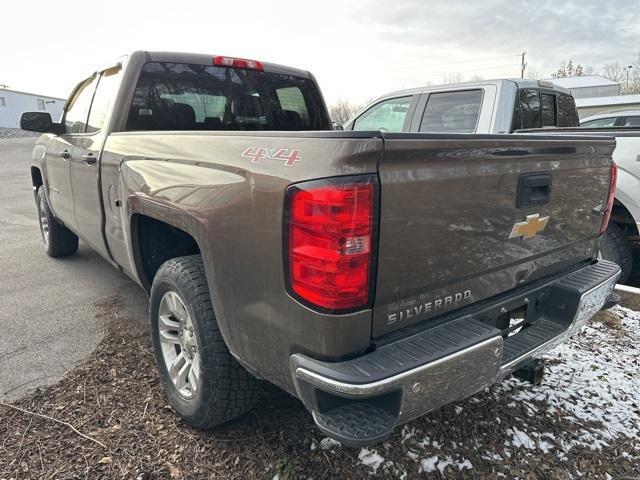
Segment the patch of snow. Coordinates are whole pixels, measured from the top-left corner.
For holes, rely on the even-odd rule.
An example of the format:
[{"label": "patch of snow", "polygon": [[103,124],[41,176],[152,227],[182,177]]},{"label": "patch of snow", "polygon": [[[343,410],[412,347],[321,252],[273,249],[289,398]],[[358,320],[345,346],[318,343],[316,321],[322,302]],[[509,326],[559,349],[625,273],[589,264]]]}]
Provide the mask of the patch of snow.
[{"label": "patch of snow", "polygon": [[434,472],[436,468],[436,464],[438,463],[438,456],[433,456],[433,457],[422,459],[421,463],[421,467],[420,471],[423,472],[430,473]]},{"label": "patch of snow", "polygon": [[322,450],[326,450],[331,449],[335,447],[341,447],[341,443],[338,441],[334,439],[328,437],[324,437],[320,442],[320,446]]},{"label": "patch of snow", "polygon": [[518,429],[515,427],[512,429],[507,429],[507,433],[512,434],[512,438],[511,442],[515,448],[522,447],[529,449],[536,449],[536,443],[525,432]]},{"label": "patch of snow", "polygon": [[402,430],[402,437],[401,443],[404,443],[411,438],[415,437],[416,433],[416,429],[414,427],[410,428],[406,426],[404,426]]},{"label": "patch of snow", "polygon": [[[568,449],[576,445],[588,446],[593,449],[599,449],[621,435],[631,438],[640,437],[640,423],[635,404],[640,395],[640,383],[635,380],[640,376],[640,364],[629,360],[637,357],[637,346],[640,341],[640,313],[617,305],[610,311],[621,318],[621,328],[612,331],[611,327],[594,322],[583,329],[582,334],[561,345],[548,355],[549,359],[560,360],[550,365],[548,373],[540,386],[531,386],[514,379],[506,380],[497,390],[496,395],[511,393],[515,404],[523,404],[529,408],[536,408],[532,401],[543,401],[550,407],[546,410],[551,413],[557,411],[569,413],[569,419],[586,425],[578,430],[578,440],[564,444]],[[614,334],[616,341],[610,341]],[[594,420],[600,426],[593,426]]]},{"label": "patch of snow", "polygon": [[370,450],[367,448],[362,448],[359,453],[358,458],[361,463],[369,467],[373,470],[373,473],[376,473],[378,468],[384,463],[385,459],[381,456],[374,450]]}]

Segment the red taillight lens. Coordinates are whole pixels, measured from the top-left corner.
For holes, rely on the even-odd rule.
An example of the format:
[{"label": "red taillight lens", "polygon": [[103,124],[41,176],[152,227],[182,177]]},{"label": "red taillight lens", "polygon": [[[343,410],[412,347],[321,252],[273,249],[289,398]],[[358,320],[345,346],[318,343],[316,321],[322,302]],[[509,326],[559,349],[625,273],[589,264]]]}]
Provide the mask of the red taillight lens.
[{"label": "red taillight lens", "polygon": [[611,169],[609,188],[609,192],[600,230],[599,233],[601,236],[605,232],[608,226],[615,197],[618,166],[612,162]]},{"label": "red taillight lens", "polygon": [[240,58],[229,57],[223,56],[215,56],[213,60],[214,65],[222,66],[226,66],[235,68],[248,69],[260,71],[263,71],[263,65],[259,61]]},{"label": "red taillight lens", "polygon": [[289,286],[293,294],[304,302],[332,312],[363,307],[369,303],[371,280],[372,259],[374,250],[376,189],[375,177],[363,177],[298,184],[290,188],[287,193],[288,264]]}]

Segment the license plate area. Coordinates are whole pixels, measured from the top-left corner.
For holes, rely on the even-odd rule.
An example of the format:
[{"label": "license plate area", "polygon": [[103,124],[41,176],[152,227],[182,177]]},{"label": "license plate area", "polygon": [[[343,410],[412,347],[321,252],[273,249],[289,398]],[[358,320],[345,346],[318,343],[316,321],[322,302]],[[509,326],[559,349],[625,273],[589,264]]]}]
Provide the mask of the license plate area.
[{"label": "license plate area", "polygon": [[489,309],[483,311],[475,316],[478,320],[495,327],[501,331],[503,338],[507,338],[522,332],[542,318],[544,312],[549,299],[549,286],[518,297],[513,298],[508,301]]}]

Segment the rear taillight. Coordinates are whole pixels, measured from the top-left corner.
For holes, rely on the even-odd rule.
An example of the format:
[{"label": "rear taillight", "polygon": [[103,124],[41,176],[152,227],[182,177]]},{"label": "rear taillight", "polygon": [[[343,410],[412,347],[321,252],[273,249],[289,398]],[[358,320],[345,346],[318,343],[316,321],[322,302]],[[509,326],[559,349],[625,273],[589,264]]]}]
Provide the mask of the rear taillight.
[{"label": "rear taillight", "polygon": [[305,304],[331,312],[350,310],[367,306],[371,300],[372,272],[375,250],[377,190],[377,179],[372,176],[348,177],[303,183],[291,186],[287,191],[285,206],[285,224],[286,246],[285,259],[290,293]]},{"label": "rear taillight", "polygon": [[213,60],[214,65],[220,66],[224,66],[243,69],[248,69],[252,70],[263,71],[263,66],[261,62],[254,60],[222,56],[215,56]]},{"label": "rear taillight", "polygon": [[599,233],[601,236],[606,231],[610,218],[615,197],[616,186],[617,178],[617,172],[618,168],[616,164],[612,162],[611,169],[610,179],[609,186],[609,191],[603,217],[602,222]]}]

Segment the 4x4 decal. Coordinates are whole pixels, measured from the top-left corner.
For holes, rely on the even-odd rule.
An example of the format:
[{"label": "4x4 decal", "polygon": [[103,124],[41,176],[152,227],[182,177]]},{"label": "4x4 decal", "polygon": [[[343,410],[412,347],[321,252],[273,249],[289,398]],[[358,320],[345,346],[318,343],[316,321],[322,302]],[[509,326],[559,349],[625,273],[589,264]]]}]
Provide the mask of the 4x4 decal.
[{"label": "4x4 decal", "polygon": [[294,163],[302,160],[301,151],[297,149],[281,148],[253,147],[249,147],[240,155],[244,158],[250,158],[252,163],[256,164],[260,163],[264,160],[271,160],[282,161],[284,166],[288,167],[292,167]]}]

